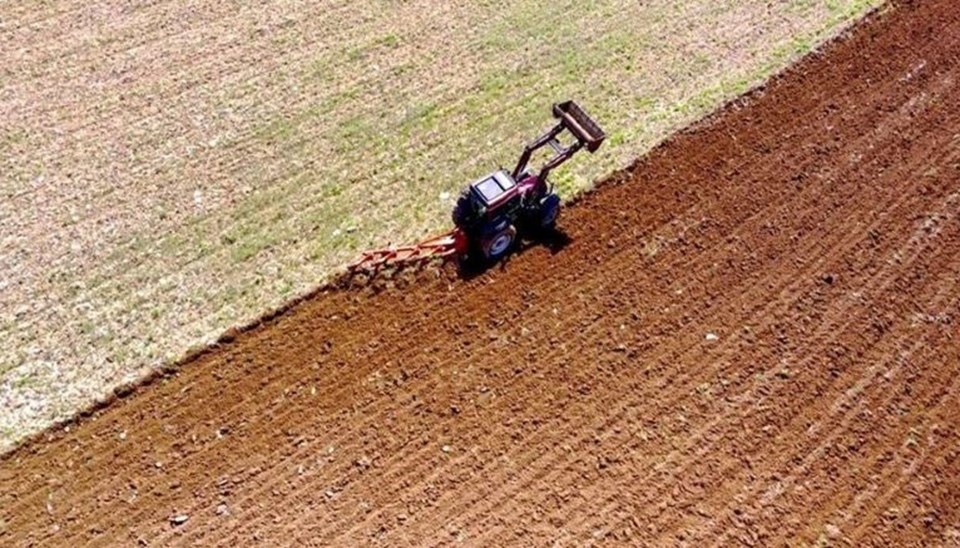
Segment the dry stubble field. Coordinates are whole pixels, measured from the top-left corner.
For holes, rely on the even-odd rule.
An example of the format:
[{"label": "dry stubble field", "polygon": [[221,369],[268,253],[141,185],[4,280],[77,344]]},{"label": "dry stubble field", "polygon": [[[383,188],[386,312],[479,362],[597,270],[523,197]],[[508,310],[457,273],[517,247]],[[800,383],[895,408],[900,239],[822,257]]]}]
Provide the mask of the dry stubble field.
[{"label": "dry stubble field", "polygon": [[775,72],[877,3],[871,0],[744,2],[730,0],[551,2],[402,2],[208,1],[34,0],[0,3],[0,360],[0,449],[65,416],[106,391],[215,338],[219,333],[319,284],[361,248],[413,239],[446,225],[450,193],[483,171],[513,161],[523,140],[544,126],[550,102],[569,96],[582,101],[611,131],[603,154],[556,174],[567,196],[646,150],[662,138]]}]

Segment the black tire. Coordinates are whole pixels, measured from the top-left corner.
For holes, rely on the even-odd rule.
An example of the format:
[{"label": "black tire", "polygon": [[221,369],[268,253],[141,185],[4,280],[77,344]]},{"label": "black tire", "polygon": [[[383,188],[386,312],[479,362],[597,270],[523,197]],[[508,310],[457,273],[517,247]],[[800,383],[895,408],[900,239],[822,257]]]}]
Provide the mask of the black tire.
[{"label": "black tire", "polygon": [[471,198],[467,189],[461,193],[453,210],[452,215],[452,219],[455,225],[462,228],[468,226],[470,222],[472,214],[472,207]]},{"label": "black tire", "polygon": [[489,261],[495,261],[507,254],[512,247],[516,239],[517,231],[513,225],[510,225],[505,228],[483,239],[481,243],[481,250],[485,259]]},{"label": "black tire", "polygon": [[559,217],[561,206],[561,201],[558,195],[554,194],[549,194],[541,200],[538,223],[541,230],[553,230]]}]

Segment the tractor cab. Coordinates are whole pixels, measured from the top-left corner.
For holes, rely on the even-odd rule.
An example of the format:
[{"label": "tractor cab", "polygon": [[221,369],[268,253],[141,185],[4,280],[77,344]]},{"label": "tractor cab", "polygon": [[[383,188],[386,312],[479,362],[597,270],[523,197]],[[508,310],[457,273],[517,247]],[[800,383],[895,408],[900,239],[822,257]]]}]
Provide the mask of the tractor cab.
[{"label": "tractor cab", "polygon": [[470,191],[475,201],[487,212],[492,212],[509,203],[519,197],[519,189],[517,183],[511,175],[503,170],[499,170],[471,184]]},{"label": "tractor cab", "polygon": [[484,227],[504,216],[512,216],[520,206],[521,200],[518,183],[506,170],[499,170],[474,182],[460,195],[453,215],[455,223],[462,228],[470,232],[482,231]]}]

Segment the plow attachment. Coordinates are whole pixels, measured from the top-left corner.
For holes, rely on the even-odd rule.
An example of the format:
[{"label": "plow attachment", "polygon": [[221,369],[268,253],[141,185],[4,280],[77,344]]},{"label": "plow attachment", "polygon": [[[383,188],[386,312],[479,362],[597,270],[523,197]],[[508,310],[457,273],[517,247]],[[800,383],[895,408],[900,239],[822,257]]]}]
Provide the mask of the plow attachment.
[{"label": "plow attachment", "polygon": [[464,251],[466,244],[464,236],[460,231],[455,229],[447,233],[427,239],[412,245],[386,248],[364,252],[360,258],[348,267],[349,274],[366,273],[375,274],[384,268],[401,268],[407,266],[421,266],[434,259],[447,259],[456,256]]}]

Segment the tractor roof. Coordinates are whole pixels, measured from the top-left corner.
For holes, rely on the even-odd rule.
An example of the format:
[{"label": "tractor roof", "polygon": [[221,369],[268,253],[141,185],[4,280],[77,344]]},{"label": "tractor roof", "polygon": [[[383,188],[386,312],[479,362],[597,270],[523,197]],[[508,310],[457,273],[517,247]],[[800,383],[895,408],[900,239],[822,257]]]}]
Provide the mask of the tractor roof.
[{"label": "tractor roof", "polygon": [[485,205],[489,205],[497,201],[506,197],[505,194],[512,194],[516,192],[516,181],[509,174],[501,170],[493,173],[475,182],[472,186]]}]

